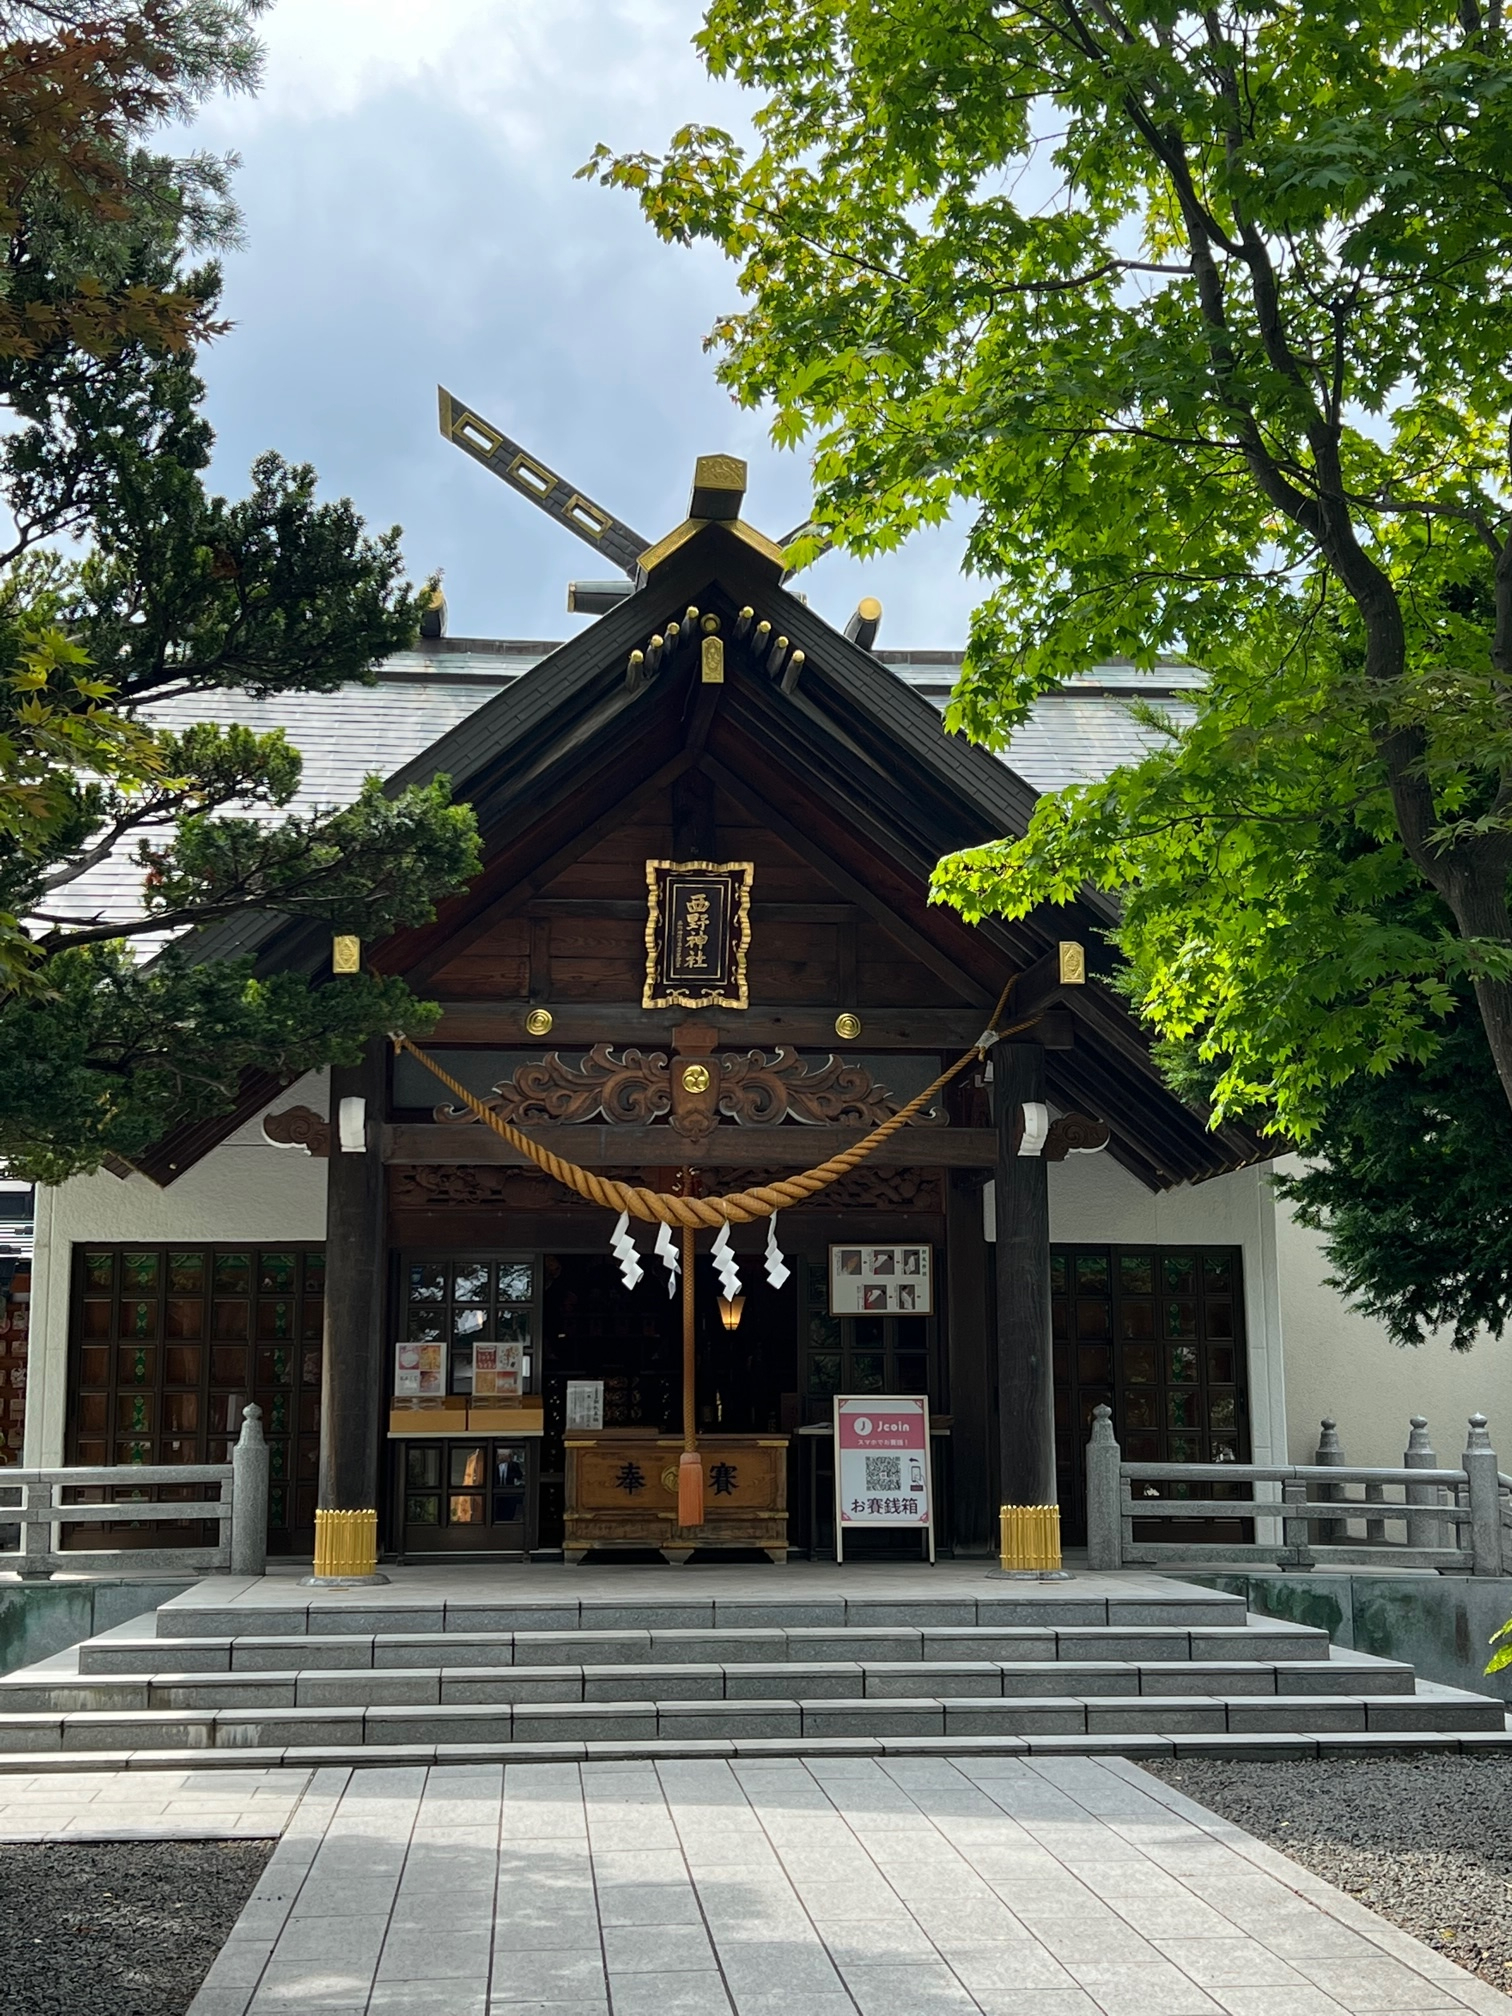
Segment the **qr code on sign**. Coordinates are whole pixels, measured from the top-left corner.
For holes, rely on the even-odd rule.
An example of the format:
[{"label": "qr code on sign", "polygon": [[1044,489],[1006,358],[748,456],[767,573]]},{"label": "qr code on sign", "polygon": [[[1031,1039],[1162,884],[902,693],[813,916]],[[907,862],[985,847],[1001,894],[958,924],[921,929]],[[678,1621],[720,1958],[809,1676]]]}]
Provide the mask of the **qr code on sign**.
[{"label": "qr code on sign", "polygon": [[868,1493],[896,1493],[902,1490],[902,1458],[894,1454],[867,1454],[865,1458],[865,1471],[866,1489]]}]

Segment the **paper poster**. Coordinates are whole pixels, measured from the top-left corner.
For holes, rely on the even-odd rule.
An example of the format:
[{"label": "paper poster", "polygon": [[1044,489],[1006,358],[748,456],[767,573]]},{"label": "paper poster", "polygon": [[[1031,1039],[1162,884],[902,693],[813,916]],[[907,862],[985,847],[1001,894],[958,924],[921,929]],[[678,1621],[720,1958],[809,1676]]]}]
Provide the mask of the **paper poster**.
[{"label": "paper poster", "polygon": [[444,1397],[445,1387],[442,1344],[436,1342],[426,1343],[402,1342],[396,1346],[395,1397]]},{"label": "paper poster", "polygon": [[928,1401],[921,1397],[867,1396],[835,1396],[834,1413],[837,1527],[932,1527],[932,1495],[930,1487]]},{"label": "paper poster", "polygon": [[927,1245],[873,1245],[858,1243],[830,1247],[830,1314],[835,1315],[896,1314],[932,1314],[932,1248]]},{"label": "paper poster", "polygon": [[519,1400],[522,1390],[522,1350],[519,1344],[477,1342],[473,1347],[472,1372],[472,1398],[474,1402],[482,1400]]},{"label": "paper poster", "polygon": [[565,1426],[568,1431],[589,1431],[602,1429],[604,1420],[604,1380],[568,1380],[566,1386],[566,1415]]}]

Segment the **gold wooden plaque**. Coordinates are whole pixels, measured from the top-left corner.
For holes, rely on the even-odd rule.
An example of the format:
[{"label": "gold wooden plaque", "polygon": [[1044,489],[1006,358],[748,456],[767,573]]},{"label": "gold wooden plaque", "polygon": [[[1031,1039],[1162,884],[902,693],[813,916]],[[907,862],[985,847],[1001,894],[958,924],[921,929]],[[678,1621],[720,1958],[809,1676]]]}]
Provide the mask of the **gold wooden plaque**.
[{"label": "gold wooden plaque", "polygon": [[334,934],[332,942],[332,973],[338,975],[355,975],[361,971],[361,941],[358,936],[349,934]]},{"label": "gold wooden plaque", "polygon": [[670,862],[647,861],[648,911],[645,937],[647,956],[643,1003],[645,1009],[718,1007],[743,1010],[748,1007],[747,956],[750,938],[750,894],[754,871],[753,863]]}]

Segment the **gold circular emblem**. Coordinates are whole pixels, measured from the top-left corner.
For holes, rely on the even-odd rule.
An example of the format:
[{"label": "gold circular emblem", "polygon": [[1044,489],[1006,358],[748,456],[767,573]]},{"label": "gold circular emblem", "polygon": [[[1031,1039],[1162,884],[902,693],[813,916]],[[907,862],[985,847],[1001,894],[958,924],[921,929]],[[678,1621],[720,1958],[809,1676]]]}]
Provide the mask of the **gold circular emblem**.
[{"label": "gold circular emblem", "polygon": [[708,1067],[700,1063],[694,1063],[685,1067],[682,1077],[683,1088],[690,1093],[699,1094],[707,1090],[711,1082],[711,1075]]},{"label": "gold circular emblem", "polygon": [[843,1039],[851,1040],[860,1036],[862,1032],[862,1024],[860,1018],[853,1013],[845,1012],[837,1017],[834,1026],[836,1034]]},{"label": "gold circular emblem", "polygon": [[660,1481],[663,1489],[672,1495],[676,1495],[678,1488],[678,1466],[670,1466],[661,1473]]},{"label": "gold circular emblem", "polygon": [[543,1036],[549,1033],[553,1026],[553,1017],[550,1011],[544,1008],[535,1008],[528,1013],[525,1026],[529,1034],[536,1036]]}]

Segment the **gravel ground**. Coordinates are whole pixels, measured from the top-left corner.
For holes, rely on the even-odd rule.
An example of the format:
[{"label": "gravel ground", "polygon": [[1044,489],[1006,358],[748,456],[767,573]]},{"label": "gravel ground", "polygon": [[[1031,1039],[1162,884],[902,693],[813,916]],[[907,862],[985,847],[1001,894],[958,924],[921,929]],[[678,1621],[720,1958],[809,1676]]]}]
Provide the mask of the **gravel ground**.
[{"label": "gravel ground", "polygon": [[1142,1764],[1153,1775],[1279,1850],[1499,1990],[1512,1992],[1512,1757],[1425,1756],[1250,1762],[1199,1759]]},{"label": "gravel ground", "polygon": [[262,1873],[275,1844],[270,1841],[148,1842],[122,1844],[0,1845],[0,2006],[7,2016],[183,2016]]}]

